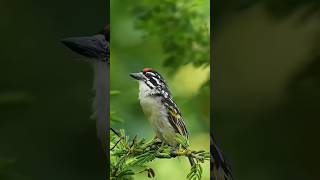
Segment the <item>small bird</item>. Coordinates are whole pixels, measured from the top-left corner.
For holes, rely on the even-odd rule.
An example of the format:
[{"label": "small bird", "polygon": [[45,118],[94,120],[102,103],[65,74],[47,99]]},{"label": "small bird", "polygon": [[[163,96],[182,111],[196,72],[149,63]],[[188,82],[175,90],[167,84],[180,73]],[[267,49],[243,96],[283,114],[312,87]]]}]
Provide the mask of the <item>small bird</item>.
[{"label": "small bird", "polygon": [[60,41],[72,50],[85,57],[88,58],[89,62],[93,65],[94,74],[93,87],[94,92],[95,90],[95,95],[93,99],[93,104],[92,106],[93,110],[93,114],[90,118],[96,119],[97,123],[96,124],[97,131],[97,135],[101,142],[103,148],[106,152],[107,140],[107,133],[109,129],[108,123],[109,121],[109,105],[108,107],[109,99],[109,74],[110,52],[109,48],[110,40],[110,30],[109,26],[106,26],[103,31],[98,34],[92,36],[76,37],[67,38]]},{"label": "small bird", "polygon": [[[137,73],[131,73],[130,76],[139,81],[139,98],[143,111],[150,123],[158,138],[163,142],[173,147],[177,147],[179,145],[176,140],[176,133],[177,133],[189,139],[189,134],[187,129],[181,112],[178,107],[174,101],[168,86],[163,77],[159,73],[154,70],[150,68],[146,68],[142,71]],[[190,163],[192,167],[195,163],[193,158],[189,157]]]}]

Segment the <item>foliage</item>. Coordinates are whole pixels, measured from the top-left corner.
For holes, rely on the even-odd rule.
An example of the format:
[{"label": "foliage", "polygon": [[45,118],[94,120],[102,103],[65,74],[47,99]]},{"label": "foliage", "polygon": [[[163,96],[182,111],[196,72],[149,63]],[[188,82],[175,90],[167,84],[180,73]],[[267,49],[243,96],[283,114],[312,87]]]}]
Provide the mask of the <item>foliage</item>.
[{"label": "foliage", "polygon": [[[113,110],[110,110],[110,121],[112,124],[115,123],[123,122],[123,119],[120,117],[119,117],[117,112]],[[110,96],[115,96],[120,94],[120,91],[116,90],[111,90],[110,92]]]},{"label": "foliage", "polygon": [[[157,176],[154,169],[150,167],[153,162],[162,159],[171,159],[179,156],[190,157],[196,159],[196,165],[190,168],[190,172],[185,173],[188,179],[201,179],[202,171],[201,164],[204,168],[203,162],[209,158],[209,154],[204,151],[195,151],[188,149],[189,145],[189,141],[182,136],[177,135],[176,139],[180,146],[178,149],[173,148],[160,142],[156,138],[148,141],[143,137],[152,136],[151,127],[139,132],[137,127],[142,128],[146,124],[136,98],[136,89],[128,91],[132,86],[127,73],[137,71],[137,68],[146,67],[152,67],[163,73],[169,72],[174,76],[177,69],[182,68],[187,64],[191,64],[197,67],[210,65],[210,32],[209,25],[210,15],[209,6],[210,2],[207,0],[178,0],[132,1],[124,0],[122,1],[111,1],[112,18],[111,25],[113,29],[112,43],[112,67],[111,88],[120,90],[122,95],[117,98],[111,98],[111,123],[118,122],[118,113],[124,119],[122,124],[115,123],[110,127],[121,129],[126,129],[126,132],[112,129],[110,136],[110,151],[111,165],[110,173],[113,179],[132,179],[139,176],[144,173],[149,177]],[[178,105],[187,116],[189,111],[188,122],[188,127],[192,132],[192,138],[197,137],[197,132],[205,134],[207,129],[206,122],[201,120],[209,117],[202,112],[210,108],[207,102],[208,98],[194,100],[185,98]],[[201,104],[197,109],[193,108],[194,103],[189,103],[192,101]],[[201,150],[206,140],[192,144],[201,145]],[[201,94],[201,96],[208,97],[208,94]],[[179,167],[174,167],[174,170],[179,170]],[[208,175],[204,172],[203,176]],[[198,121],[192,121],[193,118]]]},{"label": "foliage", "polygon": [[[111,127],[110,142],[110,151],[111,161],[110,168],[111,180],[127,180],[132,179],[135,174],[146,172],[148,177],[155,177],[155,171],[146,164],[156,159],[160,159],[165,158],[169,159],[174,158],[180,156],[191,157],[196,160],[196,164],[190,168],[191,170],[187,177],[189,179],[201,179],[202,169],[200,163],[202,163],[206,160],[209,160],[210,156],[208,152],[202,151],[192,151],[188,149],[184,148],[179,148],[177,149],[167,145],[155,138],[147,142],[145,139],[138,139],[136,135],[131,141],[127,135],[126,135],[124,130],[117,131]],[[177,135],[177,138],[176,138],[182,147],[188,147],[188,140],[181,136]]]},{"label": "foliage", "polygon": [[137,28],[144,30],[150,35],[157,36],[161,42],[163,50],[166,54],[166,58],[164,62],[164,66],[174,69],[178,68],[179,66],[191,63],[197,66],[208,65],[210,64],[210,41],[209,16],[207,13],[210,11],[205,11],[201,8],[199,8],[204,1],[176,0],[160,0],[155,1],[143,1],[132,9],[133,14],[139,17],[136,23]]},{"label": "foliage", "polygon": [[[161,142],[159,139],[155,138],[147,142],[144,138],[138,139],[136,135],[132,140],[126,135],[124,130],[122,129],[118,131],[111,127],[110,140],[110,170],[111,180],[129,180],[133,179],[135,174],[147,173],[148,178],[155,177],[155,171],[150,167],[148,167],[148,163],[156,159],[161,159],[165,158],[168,159],[175,158],[181,156],[190,157],[197,161],[191,168],[189,174],[187,175],[187,179],[192,180],[200,180],[203,171],[200,163],[204,163],[205,161],[210,159],[210,153],[203,150],[197,151],[192,151],[187,148],[190,146],[189,140],[180,134],[176,134],[176,140],[180,147],[176,148],[172,147]],[[116,123],[123,122],[122,118],[119,117],[115,111],[111,111],[110,114],[111,123]],[[118,95],[121,93],[118,91],[113,91],[109,94],[112,96]]]}]

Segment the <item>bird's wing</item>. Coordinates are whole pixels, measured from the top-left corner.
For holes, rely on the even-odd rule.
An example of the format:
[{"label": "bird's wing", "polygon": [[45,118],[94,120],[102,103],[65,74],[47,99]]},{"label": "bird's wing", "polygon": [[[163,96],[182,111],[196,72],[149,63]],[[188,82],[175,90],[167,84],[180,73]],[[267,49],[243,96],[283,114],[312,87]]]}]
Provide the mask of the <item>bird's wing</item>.
[{"label": "bird's wing", "polygon": [[177,106],[173,100],[171,96],[166,96],[165,98],[164,96],[162,100],[167,110],[167,113],[170,124],[174,127],[175,131],[181,135],[182,135],[188,138],[188,132],[181,113]]}]

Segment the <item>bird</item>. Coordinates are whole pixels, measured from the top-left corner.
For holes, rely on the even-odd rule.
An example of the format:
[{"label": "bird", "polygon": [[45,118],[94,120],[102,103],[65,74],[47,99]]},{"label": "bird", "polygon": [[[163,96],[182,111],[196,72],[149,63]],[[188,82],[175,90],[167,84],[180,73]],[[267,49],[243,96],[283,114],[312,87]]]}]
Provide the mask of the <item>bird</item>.
[{"label": "bird", "polygon": [[94,95],[92,105],[92,112],[91,118],[96,120],[97,135],[101,143],[103,149],[107,152],[107,145],[108,137],[107,133],[109,128],[109,89],[110,55],[110,27],[108,24],[104,29],[104,30],[92,36],[74,37],[66,38],[60,41],[73,51],[87,58],[90,63],[93,67],[94,74],[93,87]]},{"label": "bird", "polygon": [[[183,116],[179,108],[173,99],[173,97],[165,80],[161,74],[151,68],[145,68],[141,71],[136,73],[130,73],[130,76],[139,82],[139,98],[140,104],[144,113],[149,121],[155,133],[157,138],[161,140],[164,143],[174,147],[180,146],[179,145],[176,139],[176,134],[180,134],[187,139],[189,138],[189,134],[184,121]],[[195,162],[192,157],[188,157],[190,162],[191,166],[195,166]]]}]

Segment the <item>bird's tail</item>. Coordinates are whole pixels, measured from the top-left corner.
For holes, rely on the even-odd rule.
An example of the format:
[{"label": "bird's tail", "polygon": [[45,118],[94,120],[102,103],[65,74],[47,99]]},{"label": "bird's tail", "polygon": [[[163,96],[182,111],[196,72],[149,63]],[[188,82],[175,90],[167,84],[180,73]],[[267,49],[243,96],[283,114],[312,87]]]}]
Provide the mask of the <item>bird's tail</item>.
[{"label": "bird's tail", "polygon": [[210,149],[211,147],[211,156],[210,160],[211,168],[210,167],[211,173],[211,177],[213,177],[213,180],[233,180],[233,178],[231,172],[231,168],[224,156],[218,147],[213,137],[211,135]]}]

